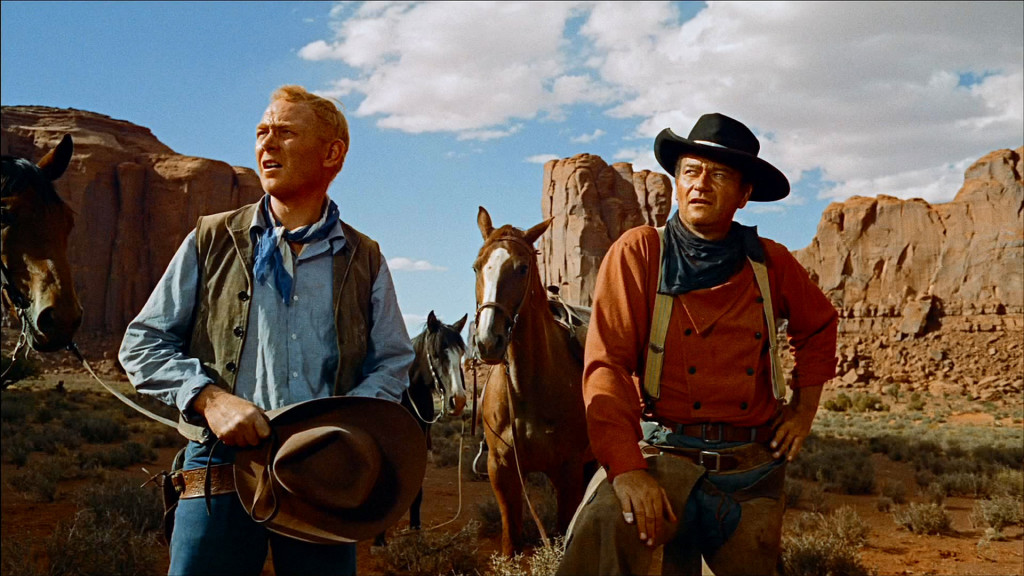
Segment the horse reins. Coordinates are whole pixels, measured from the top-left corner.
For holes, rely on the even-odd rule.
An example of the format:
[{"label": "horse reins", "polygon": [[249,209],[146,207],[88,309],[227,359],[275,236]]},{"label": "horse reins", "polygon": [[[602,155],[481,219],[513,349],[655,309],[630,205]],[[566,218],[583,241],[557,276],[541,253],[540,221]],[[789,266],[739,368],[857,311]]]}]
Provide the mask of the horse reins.
[{"label": "horse reins", "polygon": [[425,424],[430,425],[437,423],[444,414],[444,396],[443,392],[438,392],[439,387],[443,389],[443,384],[435,368],[433,360],[433,355],[428,352],[427,355],[428,364],[434,383],[431,392],[431,402],[433,402],[433,398],[436,393],[441,397],[441,413],[436,415],[431,421],[423,417],[411,396],[408,398],[418,418]]},{"label": "horse reins", "polygon": [[10,365],[0,375],[0,382],[9,374],[14,367],[17,360],[17,355],[28,342],[28,336],[29,324],[27,316],[27,311],[31,304],[31,300],[16,286],[11,281],[11,275],[6,265],[0,259],[0,292],[5,292],[15,308],[21,324],[21,328],[18,339],[11,357]]}]

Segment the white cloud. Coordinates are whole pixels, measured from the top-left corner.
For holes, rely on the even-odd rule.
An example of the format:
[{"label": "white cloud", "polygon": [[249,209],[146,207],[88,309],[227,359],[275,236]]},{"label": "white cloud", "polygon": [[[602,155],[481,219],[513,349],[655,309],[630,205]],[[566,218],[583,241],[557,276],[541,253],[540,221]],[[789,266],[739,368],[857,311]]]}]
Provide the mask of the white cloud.
[{"label": "white cloud", "polygon": [[584,134],[571,138],[572,143],[589,143],[594,141],[598,139],[606,133],[605,130],[597,129],[593,132],[588,134]]},{"label": "white cloud", "polygon": [[524,161],[528,163],[543,164],[547,163],[548,161],[555,160],[559,159],[559,156],[552,154],[539,154],[531,156],[525,158]]},{"label": "white cloud", "polygon": [[442,271],[447,270],[447,268],[435,265],[425,260],[415,260],[403,257],[395,257],[387,260],[388,266],[392,271]]},{"label": "white cloud", "polygon": [[[899,3],[711,2],[693,18],[683,23],[678,4],[658,2],[544,3],[436,3],[345,4],[331,11],[336,37],[311,42],[299,52],[309,60],[340,60],[357,73],[331,82],[330,94],[361,97],[355,115],[376,117],[379,127],[411,132],[451,132],[463,139],[484,141],[516,133],[530,120],[564,121],[571,106],[595,105],[609,117],[636,121],[632,137],[646,143],[634,152],[619,152],[616,158],[633,162],[636,169],[657,169],[649,146],[664,126],[686,135],[701,113],[718,111],[746,122],[762,139],[762,154],[797,182],[805,171],[820,169],[822,180],[836,183],[825,194],[838,200],[855,193],[942,198],[955,193],[963,176],[950,166],[999,148],[1021,146],[1024,129],[1024,27],[1018,3]],[[967,74],[981,81],[962,86],[960,79]]]}]

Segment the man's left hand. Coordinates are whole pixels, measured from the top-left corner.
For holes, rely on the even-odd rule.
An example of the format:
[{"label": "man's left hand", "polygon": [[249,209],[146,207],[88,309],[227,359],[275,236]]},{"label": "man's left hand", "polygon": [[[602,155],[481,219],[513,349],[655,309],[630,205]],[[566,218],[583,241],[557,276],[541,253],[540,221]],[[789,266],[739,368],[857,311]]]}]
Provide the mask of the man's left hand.
[{"label": "man's left hand", "polygon": [[780,460],[784,455],[788,462],[793,461],[801,449],[804,441],[809,434],[819,403],[823,386],[814,386],[795,389],[790,403],[783,406],[780,412],[773,421],[772,425],[775,430],[775,435],[770,445],[773,452],[773,457]]}]

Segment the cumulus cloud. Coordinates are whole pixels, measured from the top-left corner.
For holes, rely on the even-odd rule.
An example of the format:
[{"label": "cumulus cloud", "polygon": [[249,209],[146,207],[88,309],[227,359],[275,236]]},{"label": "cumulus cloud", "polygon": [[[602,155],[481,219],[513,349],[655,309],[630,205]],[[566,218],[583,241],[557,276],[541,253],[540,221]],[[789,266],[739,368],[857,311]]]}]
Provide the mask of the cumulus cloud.
[{"label": "cumulus cloud", "polygon": [[[996,148],[1020,146],[1024,123],[1024,34],[1019,3],[895,3],[713,2],[686,20],[678,4],[658,2],[575,3],[410,3],[341,4],[331,12],[335,37],[311,42],[299,52],[304,59],[342,62],[349,72],[329,85],[329,94],[361,98],[354,114],[376,118],[380,127],[413,133],[450,132],[463,139],[484,141],[509,136],[531,120],[564,121],[571,107],[594,106],[607,117],[635,122],[633,132],[619,145],[637,169],[656,168],[648,144],[664,126],[686,135],[701,113],[718,111],[747,122],[763,142],[761,155],[780,167],[796,183],[804,172],[819,169],[822,181],[834,183],[822,194],[837,199],[861,192],[948,201],[959,187],[964,159],[975,159]],[[600,129],[577,138],[599,137]]]},{"label": "cumulus cloud", "polygon": [[447,268],[435,265],[425,260],[415,260],[403,257],[395,257],[387,260],[388,266],[392,271],[442,271],[447,270]]},{"label": "cumulus cloud", "polygon": [[605,130],[597,129],[593,132],[588,134],[584,134],[571,138],[572,143],[589,143],[594,141],[598,139],[606,133]]},{"label": "cumulus cloud", "polygon": [[559,158],[559,156],[552,154],[539,154],[525,158],[524,161],[528,163],[544,164],[551,160],[555,160]]}]

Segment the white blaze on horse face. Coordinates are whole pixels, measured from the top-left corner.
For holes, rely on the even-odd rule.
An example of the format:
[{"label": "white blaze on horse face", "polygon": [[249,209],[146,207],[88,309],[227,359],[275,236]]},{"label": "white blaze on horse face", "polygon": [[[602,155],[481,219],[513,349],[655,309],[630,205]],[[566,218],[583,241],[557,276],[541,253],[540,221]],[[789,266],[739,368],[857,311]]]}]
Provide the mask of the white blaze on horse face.
[{"label": "white blaze on horse face", "polygon": [[453,415],[459,415],[466,404],[466,393],[461,369],[463,356],[462,351],[455,348],[448,348],[447,352],[449,372],[448,376],[450,385],[449,390],[450,397],[448,400],[454,403],[446,405],[453,409]]},{"label": "white blaze on horse face", "polygon": [[[482,271],[484,281],[482,302],[495,302],[497,297],[498,283],[501,270],[505,262],[511,258],[511,254],[504,248],[496,248],[491,253]],[[486,334],[493,331],[495,309],[488,307],[480,313],[477,330],[478,334]]]}]

